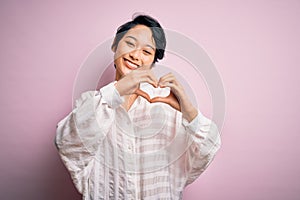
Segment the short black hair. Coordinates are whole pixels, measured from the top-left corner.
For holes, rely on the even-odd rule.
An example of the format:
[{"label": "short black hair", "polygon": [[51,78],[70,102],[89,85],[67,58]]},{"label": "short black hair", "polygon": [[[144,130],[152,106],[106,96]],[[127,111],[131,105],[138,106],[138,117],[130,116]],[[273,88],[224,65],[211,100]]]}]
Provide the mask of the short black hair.
[{"label": "short black hair", "polygon": [[157,62],[159,58],[161,60],[164,56],[165,49],[166,45],[166,39],[164,31],[158,21],[148,15],[139,15],[133,18],[133,20],[126,23],[122,25],[117,29],[117,33],[116,34],[115,39],[111,47],[112,49],[117,47],[119,42],[128,31],[129,30],[137,25],[144,25],[150,28],[152,32],[152,35],[154,39],[156,45],[156,49],[153,63]]}]

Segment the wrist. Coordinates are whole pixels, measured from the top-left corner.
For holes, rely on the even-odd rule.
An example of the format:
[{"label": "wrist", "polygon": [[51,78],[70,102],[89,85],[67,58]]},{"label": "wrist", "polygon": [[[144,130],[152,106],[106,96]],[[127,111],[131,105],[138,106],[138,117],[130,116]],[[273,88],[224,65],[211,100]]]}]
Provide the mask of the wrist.
[{"label": "wrist", "polygon": [[191,122],[198,114],[198,110],[196,108],[192,107],[191,108],[184,110],[182,110],[182,117],[184,118],[189,122]]},{"label": "wrist", "polygon": [[180,102],[181,104],[180,103],[181,108],[182,116],[187,120],[190,122],[191,121],[197,116],[198,112],[198,111],[188,99],[184,99],[186,100]]},{"label": "wrist", "polygon": [[120,83],[119,85],[117,80],[114,84],[115,89],[116,89],[120,96],[123,96],[124,95],[124,91],[123,93],[122,88],[120,88]]}]

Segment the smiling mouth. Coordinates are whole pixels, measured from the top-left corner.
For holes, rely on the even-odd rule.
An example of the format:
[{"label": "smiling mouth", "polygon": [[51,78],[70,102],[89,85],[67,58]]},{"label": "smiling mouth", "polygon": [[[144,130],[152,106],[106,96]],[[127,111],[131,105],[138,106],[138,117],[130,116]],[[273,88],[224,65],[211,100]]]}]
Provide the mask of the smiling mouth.
[{"label": "smiling mouth", "polygon": [[127,67],[132,70],[136,69],[140,66],[136,64],[128,60],[129,59],[124,58],[124,61]]}]

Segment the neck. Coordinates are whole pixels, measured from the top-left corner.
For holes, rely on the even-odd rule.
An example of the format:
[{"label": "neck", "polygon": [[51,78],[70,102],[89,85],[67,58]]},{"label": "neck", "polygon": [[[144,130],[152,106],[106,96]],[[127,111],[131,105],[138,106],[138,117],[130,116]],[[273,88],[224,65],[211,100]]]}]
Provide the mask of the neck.
[{"label": "neck", "polygon": [[115,81],[121,80],[120,79],[121,77],[117,72],[115,76]]}]

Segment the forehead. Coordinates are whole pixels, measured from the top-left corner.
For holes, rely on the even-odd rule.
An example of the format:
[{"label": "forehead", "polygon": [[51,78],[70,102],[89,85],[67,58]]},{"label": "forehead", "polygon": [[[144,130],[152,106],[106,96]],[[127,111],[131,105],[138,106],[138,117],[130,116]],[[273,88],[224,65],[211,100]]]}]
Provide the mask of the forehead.
[{"label": "forehead", "polygon": [[[142,44],[146,45],[150,45],[155,47],[155,43],[154,39],[152,35],[152,32],[150,28],[144,25],[136,25],[136,26],[128,30],[128,31],[124,36],[124,38],[136,38],[137,41]],[[127,37],[130,36],[132,37]]]}]

